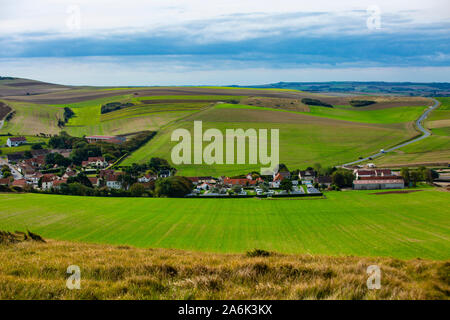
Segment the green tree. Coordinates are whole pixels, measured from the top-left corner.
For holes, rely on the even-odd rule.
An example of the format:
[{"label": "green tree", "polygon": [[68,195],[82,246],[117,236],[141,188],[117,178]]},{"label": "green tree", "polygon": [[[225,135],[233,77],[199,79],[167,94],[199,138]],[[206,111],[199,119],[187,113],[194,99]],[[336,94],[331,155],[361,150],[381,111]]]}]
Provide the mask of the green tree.
[{"label": "green tree", "polygon": [[182,197],[191,192],[193,188],[192,182],[188,179],[184,177],[178,176],[173,176],[171,177],[165,178],[157,180],[155,186],[155,194],[160,197]]},{"label": "green tree", "polygon": [[332,178],[332,183],[339,187],[339,188],[346,187],[351,187],[353,183],[354,177],[353,173],[351,171],[343,169],[338,169],[337,171],[333,172],[331,176]]},{"label": "green tree", "polygon": [[292,181],[288,179],[283,179],[280,184],[280,188],[283,190],[288,191],[292,190]]},{"label": "green tree", "polygon": [[234,185],[232,188],[232,191],[235,193],[240,193],[242,190],[242,186],[238,185]]},{"label": "green tree", "polygon": [[416,187],[418,181],[419,182],[421,179],[421,173],[419,171],[415,170],[410,172],[410,181],[412,182],[412,186],[415,187]]},{"label": "green tree", "polygon": [[402,168],[400,172],[401,177],[404,179],[405,183],[405,185],[409,186],[409,184],[411,180],[410,176],[410,172],[409,168]]},{"label": "green tree", "polygon": [[146,191],[145,186],[140,183],[134,183],[130,188],[129,190],[131,195],[135,197],[141,197]]}]

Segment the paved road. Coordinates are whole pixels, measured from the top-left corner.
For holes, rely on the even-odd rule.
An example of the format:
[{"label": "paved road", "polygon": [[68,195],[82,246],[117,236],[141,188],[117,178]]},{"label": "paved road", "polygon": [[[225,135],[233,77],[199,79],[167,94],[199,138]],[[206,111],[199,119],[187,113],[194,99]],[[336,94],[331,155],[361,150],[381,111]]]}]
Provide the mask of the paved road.
[{"label": "paved road", "polygon": [[10,167],[12,176],[14,177],[14,180],[18,180],[23,178],[23,175],[13,166],[9,164],[8,163],[6,160],[2,159],[0,159],[0,167],[4,165],[8,165]]},{"label": "paved road", "polygon": [[430,113],[431,112],[439,106],[439,101],[435,100],[437,99],[431,99],[434,101],[434,105],[427,108],[423,114],[421,116],[416,122],[416,126],[423,134],[419,137],[401,144],[396,146],[389,149],[385,149],[385,152],[379,152],[375,154],[365,158],[361,159],[348,163],[341,165],[344,166],[353,165],[364,161],[371,160],[368,158],[372,158],[378,157],[388,152],[390,152],[419,141],[424,139],[430,136],[431,134],[428,130],[423,127],[423,121],[427,118]]}]

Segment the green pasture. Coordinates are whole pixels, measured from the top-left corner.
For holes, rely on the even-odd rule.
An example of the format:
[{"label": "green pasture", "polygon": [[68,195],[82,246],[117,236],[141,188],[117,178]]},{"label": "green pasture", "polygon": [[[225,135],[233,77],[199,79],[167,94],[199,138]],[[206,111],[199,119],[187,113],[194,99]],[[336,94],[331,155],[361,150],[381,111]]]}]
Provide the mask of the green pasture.
[{"label": "green pasture", "polygon": [[450,259],[450,193],[427,189],[416,193],[374,195],[372,191],[328,192],[325,199],[278,200],[238,199],[180,199],[136,198],[108,198],[29,194],[0,194],[0,230],[32,230],[45,238],[85,242],[129,245],[143,247],[173,248],[213,252],[243,252],[256,248],[286,253],[301,253],[317,255],[354,256],[388,256],[407,259],[419,258],[436,259]]}]

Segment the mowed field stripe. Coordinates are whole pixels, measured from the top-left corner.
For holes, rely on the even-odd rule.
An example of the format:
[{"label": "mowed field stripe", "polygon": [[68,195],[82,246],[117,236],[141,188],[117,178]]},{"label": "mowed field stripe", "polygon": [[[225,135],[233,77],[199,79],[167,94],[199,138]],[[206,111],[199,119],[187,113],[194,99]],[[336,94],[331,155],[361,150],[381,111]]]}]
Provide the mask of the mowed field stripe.
[{"label": "mowed field stripe", "polygon": [[89,242],[132,245],[140,247],[157,247],[219,252],[242,252],[256,248],[289,253],[303,253],[333,255],[386,256],[404,258],[450,259],[450,210],[448,206],[450,193],[431,190],[408,194],[370,195],[370,192],[358,191],[326,193],[327,199],[307,200],[203,199],[104,198],[59,196],[32,194],[1,194],[0,230],[23,230],[27,228],[48,238]]}]

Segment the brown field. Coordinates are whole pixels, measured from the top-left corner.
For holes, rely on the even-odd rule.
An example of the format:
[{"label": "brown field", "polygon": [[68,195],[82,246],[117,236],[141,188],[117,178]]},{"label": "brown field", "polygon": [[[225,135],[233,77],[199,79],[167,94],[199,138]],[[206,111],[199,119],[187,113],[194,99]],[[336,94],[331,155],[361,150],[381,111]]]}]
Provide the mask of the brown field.
[{"label": "brown field", "polygon": [[41,94],[60,91],[64,91],[70,88],[66,86],[56,84],[46,83],[38,81],[25,79],[17,79],[13,80],[0,80],[0,97],[13,96],[24,96]]},{"label": "brown field", "polygon": [[12,109],[6,104],[5,103],[0,101],[0,120],[4,118]]},{"label": "brown field", "polygon": [[[267,257],[250,257],[243,254],[216,254],[164,249],[139,249],[131,247],[88,244],[54,241],[45,243],[25,241],[21,243],[0,245],[0,299],[448,299],[450,290],[450,261],[431,261],[418,259],[407,261],[389,258],[366,258],[271,254]],[[81,290],[66,289],[67,267],[75,264],[81,268]],[[381,270],[381,290],[369,290],[366,285],[368,277],[366,270],[369,265],[378,265]]]},{"label": "brown field", "polygon": [[118,90],[105,90],[83,89],[66,90],[62,92],[49,93],[40,95],[20,96],[8,96],[7,99],[18,101],[52,104],[72,103],[101,98],[120,95],[133,94],[137,97],[169,95],[202,95],[253,96],[269,97],[296,98],[315,95],[300,92],[280,91],[268,91],[252,89],[224,89],[177,87],[166,88],[164,87],[156,87],[154,88],[137,88]]},{"label": "brown field", "polygon": [[309,112],[310,108],[302,103],[301,103],[300,99],[275,98],[249,97],[241,100],[240,103],[246,105],[266,107],[278,109],[288,110],[290,111]]},{"label": "brown field", "polygon": [[320,100],[328,103],[334,105],[349,105],[349,101],[354,99],[359,100],[369,100],[376,101],[375,104],[364,107],[358,107],[358,110],[374,110],[394,107],[407,106],[418,106],[431,105],[434,103],[431,99],[423,97],[400,97],[378,96],[357,96],[335,97],[329,96],[327,97],[321,97]]}]

